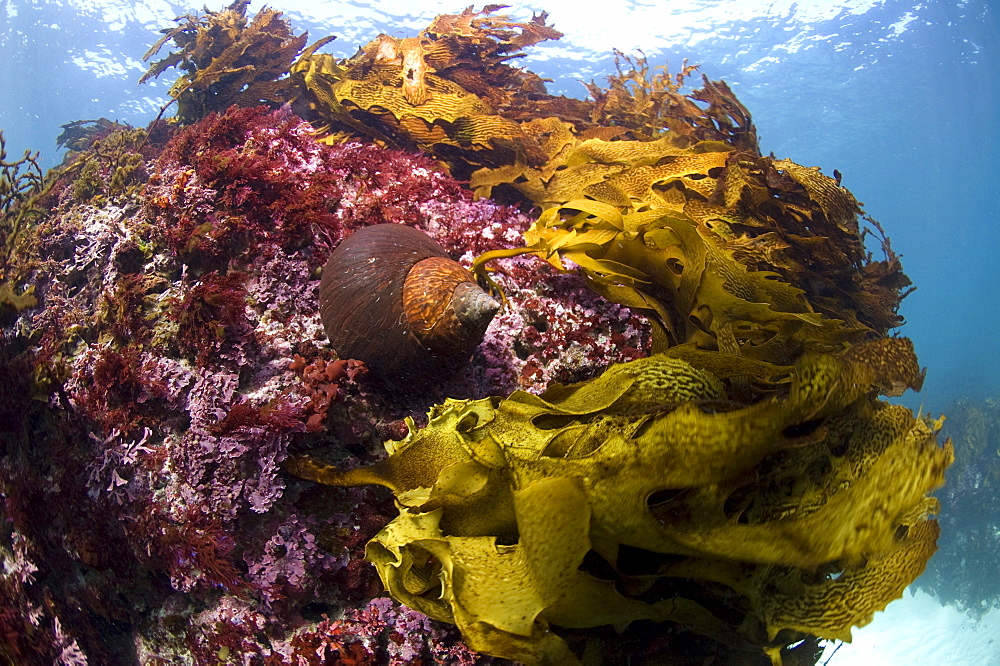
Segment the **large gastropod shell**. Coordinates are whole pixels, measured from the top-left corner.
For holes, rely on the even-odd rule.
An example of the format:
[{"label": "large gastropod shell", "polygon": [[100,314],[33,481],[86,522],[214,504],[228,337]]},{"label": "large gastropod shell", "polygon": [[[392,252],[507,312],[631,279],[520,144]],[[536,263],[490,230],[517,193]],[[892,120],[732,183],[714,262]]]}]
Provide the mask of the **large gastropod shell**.
[{"label": "large gastropod shell", "polygon": [[374,377],[393,383],[402,389],[432,383],[442,377],[442,373],[453,372],[468,360],[501,305],[479,287],[471,273],[449,257],[442,247],[425,234],[411,227],[395,224],[381,224],[360,229],[343,241],[331,254],[324,268],[320,288],[320,315],[329,340],[339,357],[363,360]]}]

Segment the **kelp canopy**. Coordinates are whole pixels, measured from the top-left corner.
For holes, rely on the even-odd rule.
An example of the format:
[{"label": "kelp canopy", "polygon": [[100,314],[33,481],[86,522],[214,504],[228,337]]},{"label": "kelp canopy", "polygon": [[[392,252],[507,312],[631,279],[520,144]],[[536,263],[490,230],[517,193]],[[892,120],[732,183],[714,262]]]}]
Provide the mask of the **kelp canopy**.
[{"label": "kelp canopy", "polygon": [[[367,551],[392,597],[439,620],[456,624],[475,651],[531,663],[562,663],[612,647],[587,628],[644,621],[667,622],[677,647],[743,662],[813,663],[819,639],[850,640],[851,627],[865,624],[919,575],[937,546],[936,500],[929,498],[952,459],[951,445],[935,443],[939,425],[878,399],[920,387],[923,377],[908,339],[890,337],[908,281],[881,230],[837,179],[794,162],[761,154],[750,115],[725,83],[702,78],[700,89],[684,93],[695,67],[673,74],[621,53],[606,87],[591,82],[587,101],[548,95],[541,78],[508,62],[534,43],[561,37],[540,15],[522,23],[495,13],[497,6],[440,16],[415,38],[380,36],[345,60],[318,52],[328,39],[305,48],[271,9],[247,23],[243,1],[222,12],[187,18],[152,49],[172,40],[179,49],[151,67],[148,77],[176,64],[186,72],[172,90],[183,123],[230,104],[289,103],[328,142],[359,140],[428,154],[481,196],[524,203],[539,213],[521,248],[485,253],[473,265],[487,281],[492,260],[533,253],[561,271],[579,271],[599,295],[648,314],[656,329],[653,357],[610,368],[591,382],[476,401],[448,401],[431,409],[429,425],[387,445],[389,457],[371,467],[344,471],[302,456],[287,465],[297,475],[334,485],[381,484],[395,493],[400,513],[369,545]],[[864,245],[868,233],[878,234],[884,258],[874,259]]]}]

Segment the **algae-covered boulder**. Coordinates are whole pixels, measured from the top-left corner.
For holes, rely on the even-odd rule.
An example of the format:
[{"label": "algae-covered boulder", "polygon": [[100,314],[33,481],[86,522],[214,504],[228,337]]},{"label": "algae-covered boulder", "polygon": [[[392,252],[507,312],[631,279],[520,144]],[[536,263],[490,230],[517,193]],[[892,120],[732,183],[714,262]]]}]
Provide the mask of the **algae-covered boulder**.
[{"label": "algae-covered boulder", "polygon": [[[173,45],[143,80],[177,67],[176,116],[141,130],[101,120],[66,125],[67,163],[44,179],[33,156],[0,164],[0,375],[11,399],[0,402],[0,655],[83,661],[288,661],[490,663],[490,655],[524,662],[814,664],[823,639],[846,640],[917,577],[936,548],[935,498],[953,450],[936,442],[940,423],[881,399],[920,387],[924,376],[909,340],[893,335],[908,280],[881,229],[833,174],[761,153],[750,114],[724,82],[703,78],[692,91],[693,65],[674,74],[620,53],[606,86],[590,82],[588,101],[548,95],[542,78],[510,63],[523,49],[560,36],[541,15],[519,22],[488,8],[440,16],[415,37],[379,36],[348,59],[322,53],[273,9],[247,18],[248,0],[235,0],[224,10],[180,17],[146,56]],[[371,383],[357,360],[337,358],[322,335],[316,300],[318,270],[334,246],[359,227],[382,222],[413,225],[430,235],[506,302],[464,372],[408,401]],[[865,248],[868,234],[883,246],[881,259]],[[381,496],[342,486],[386,486]],[[287,473],[337,487],[320,488]]]},{"label": "algae-covered boulder", "polygon": [[[600,296],[649,316],[653,356],[612,367],[588,382],[478,401],[448,401],[431,409],[429,425],[388,446],[389,457],[373,466],[345,470],[303,456],[289,461],[294,474],[332,485],[381,484],[393,491],[401,514],[369,543],[367,555],[395,600],[456,625],[474,650],[529,663],[559,663],[600,653],[608,644],[581,629],[654,621],[674,638],[685,632],[706,637],[693,651],[744,662],[814,663],[819,639],[847,639],[919,575],[936,547],[935,490],[952,458],[951,444],[937,445],[939,424],[879,399],[921,387],[923,375],[908,339],[890,336],[909,281],[877,222],[870,220],[837,176],[761,153],[750,115],[725,83],[703,78],[701,89],[683,92],[693,66],[674,75],[622,54],[606,88],[592,83],[587,102],[546,96],[527,74],[500,62],[515,49],[558,36],[538,17],[528,24],[473,10],[439,19],[415,39],[380,38],[341,62],[308,50],[292,69],[312,121],[332,141],[357,135],[434,154],[478,194],[532,205],[538,214],[521,247],[481,253],[472,265],[484,282],[492,282],[493,262],[520,255],[539,257],[558,271],[582,275]],[[868,233],[880,237],[884,258],[875,260],[864,244]]]}]

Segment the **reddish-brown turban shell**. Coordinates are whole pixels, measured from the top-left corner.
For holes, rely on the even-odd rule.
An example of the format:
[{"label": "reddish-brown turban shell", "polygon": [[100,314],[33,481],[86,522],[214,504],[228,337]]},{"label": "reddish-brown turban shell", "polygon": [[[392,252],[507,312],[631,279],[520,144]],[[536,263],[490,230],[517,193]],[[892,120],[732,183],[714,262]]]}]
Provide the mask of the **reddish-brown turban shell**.
[{"label": "reddish-brown turban shell", "polygon": [[397,384],[401,381],[418,385],[432,383],[467,362],[500,305],[478,286],[470,273],[447,255],[443,248],[422,232],[403,225],[383,224],[363,228],[348,237],[331,253],[323,272],[320,288],[320,315],[330,342],[339,357],[364,361],[374,377]]}]

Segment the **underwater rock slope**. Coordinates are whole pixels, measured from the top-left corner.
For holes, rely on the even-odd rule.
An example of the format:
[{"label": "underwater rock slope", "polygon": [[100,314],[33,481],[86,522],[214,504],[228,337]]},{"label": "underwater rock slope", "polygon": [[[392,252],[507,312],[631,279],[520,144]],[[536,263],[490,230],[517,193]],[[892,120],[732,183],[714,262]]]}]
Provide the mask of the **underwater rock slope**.
[{"label": "underwater rock slope", "polygon": [[[323,54],[271,9],[248,18],[240,0],[223,11],[183,17],[146,56],[172,48],[146,75],[182,70],[170,93],[177,115],[139,130],[102,120],[67,124],[65,164],[43,178],[32,157],[2,164],[0,491],[0,654],[13,663],[479,663],[499,658],[535,663],[713,658],[725,663],[815,664],[821,639],[846,640],[919,575],[937,546],[936,490],[953,455],[936,441],[940,425],[880,398],[919,388],[923,377],[909,340],[891,335],[908,282],[880,229],[835,177],[760,153],[750,114],[721,81],[684,93],[695,67],[673,74],[619,53],[619,69],[585,101],[549,96],[540,77],[507,63],[522,49],[561,36],[539,16],[521,23],[487,10],[440,16],[416,38],[379,37],[345,61]],[[385,223],[409,226],[432,238],[452,260],[504,303],[475,351],[398,385],[330,346],[319,317],[320,272],[332,250],[358,229]],[[376,252],[365,299],[392,293]],[[409,336],[405,320],[386,318],[374,336]],[[864,249],[867,233],[881,238],[883,259]],[[350,330],[352,311],[333,313]]]}]

